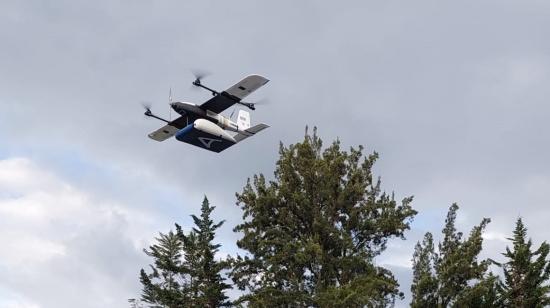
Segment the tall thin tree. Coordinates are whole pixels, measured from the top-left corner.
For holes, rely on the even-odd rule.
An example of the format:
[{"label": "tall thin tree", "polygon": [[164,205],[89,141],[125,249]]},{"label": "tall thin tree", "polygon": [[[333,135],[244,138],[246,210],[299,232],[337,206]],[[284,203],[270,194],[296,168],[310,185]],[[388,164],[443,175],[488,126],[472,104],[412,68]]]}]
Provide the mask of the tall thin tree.
[{"label": "tall thin tree", "polygon": [[411,287],[412,298],[411,307],[416,307],[420,308],[425,307],[436,307],[438,302],[437,292],[438,286],[438,281],[435,275],[434,268],[434,262],[436,262],[436,255],[434,249],[433,238],[432,234],[428,232],[425,235],[422,243],[418,242],[415,247],[413,258],[413,281]]},{"label": "tall thin tree", "polygon": [[489,260],[479,260],[478,256],[482,249],[482,232],[491,220],[484,218],[481,223],[472,229],[468,237],[464,239],[462,232],[458,232],[455,226],[458,206],[454,203],[449,209],[442,232],[443,239],[438,246],[438,251],[435,251],[431,234],[427,232],[423,242],[416,245],[413,257],[413,283],[411,287],[412,297],[411,307],[492,307],[496,302],[496,277],[488,272]]},{"label": "tall thin tree", "polygon": [[[222,276],[222,272],[229,269],[230,263],[226,260],[216,260],[215,255],[219,252],[220,244],[213,244],[216,230],[225,222],[223,220],[215,224],[211,218],[211,214],[215,207],[210,205],[208,199],[205,197],[202,204],[200,217],[192,215],[195,225],[190,236],[195,237],[193,255],[187,259],[186,266],[193,274],[192,288],[197,291],[194,300],[198,307],[217,307],[230,305],[228,298],[225,294],[225,290],[230,288]],[[185,241],[191,241],[188,237]]]},{"label": "tall thin tree", "polygon": [[215,256],[219,249],[221,244],[214,244],[215,232],[224,222],[214,223],[210,216],[214,209],[205,197],[202,204],[200,217],[192,215],[195,226],[187,235],[177,223],[175,233],[171,231],[166,234],[160,233],[155,244],[144,250],[146,254],[154,259],[149,275],[143,268],[140,273],[140,280],[143,286],[142,297],[143,302],[170,308],[181,307],[215,307],[226,306],[230,304],[224,291],[230,287],[224,281],[222,274],[230,266],[227,260],[216,260]]},{"label": "tall thin tree", "polygon": [[550,276],[550,262],[547,258],[550,250],[550,245],[544,241],[537,250],[532,251],[532,243],[531,239],[527,239],[527,229],[524,225],[522,219],[518,218],[514,232],[514,236],[508,239],[513,242],[513,249],[507,247],[505,253],[502,254],[508,259],[502,266],[504,273],[504,280],[500,285],[503,302],[505,307],[545,307],[550,305],[550,296],[549,298],[550,287],[548,284]]},{"label": "tall thin tree", "polygon": [[147,274],[145,270],[141,268],[140,275],[140,280],[143,286],[142,297],[143,301],[153,304],[162,305],[171,308],[182,307],[189,299],[184,289],[186,288],[186,281],[181,277],[182,265],[182,243],[179,237],[171,231],[166,234],[160,233],[156,240],[157,243],[150,246],[148,250],[144,248],[144,252],[154,260],[154,264],[150,265],[151,273]]}]

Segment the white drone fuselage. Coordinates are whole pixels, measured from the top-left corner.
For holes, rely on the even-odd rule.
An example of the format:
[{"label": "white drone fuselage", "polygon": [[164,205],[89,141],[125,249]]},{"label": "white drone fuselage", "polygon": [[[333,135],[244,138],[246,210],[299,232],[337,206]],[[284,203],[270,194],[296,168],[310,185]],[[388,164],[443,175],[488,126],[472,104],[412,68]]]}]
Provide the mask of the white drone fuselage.
[{"label": "white drone fuselage", "polygon": [[192,103],[186,102],[174,102],[170,104],[173,110],[179,114],[183,116],[188,115],[197,118],[203,118],[212,122],[220,127],[220,128],[231,131],[246,134],[246,129],[250,128],[250,118],[249,113],[243,110],[239,110],[238,121],[234,123],[231,119],[224,116],[220,114],[207,110],[202,109],[197,105]]}]

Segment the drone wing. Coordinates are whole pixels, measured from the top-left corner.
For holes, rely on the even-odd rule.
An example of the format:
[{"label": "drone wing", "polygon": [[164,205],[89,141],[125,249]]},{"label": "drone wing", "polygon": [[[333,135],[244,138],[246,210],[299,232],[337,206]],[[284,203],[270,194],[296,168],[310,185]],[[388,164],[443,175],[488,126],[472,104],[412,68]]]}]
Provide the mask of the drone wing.
[{"label": "drone wing", "polygon": [[261,87],[266,84],[269,80],[263,76],[257,75],[249,75],[239,82],[226,90],[215,96],[200,106],[202,109],[209,110],[216,113],[220,113],[230,107]]},{"label": "drone wing", "polygon": [[166,125],[151,133],[147,136],[152,139],[160,142],[165,140],[175,135],[179,129],[169,124]]},{"label": "drone wing", "polygon": [[152,139],[160,142],[165,140],[173,136],[180,130],[185,127],[190,123],[192,123],[195,119],[189,116],[185,115],[178,118],[170,122],[166,125],[147,135]]}]

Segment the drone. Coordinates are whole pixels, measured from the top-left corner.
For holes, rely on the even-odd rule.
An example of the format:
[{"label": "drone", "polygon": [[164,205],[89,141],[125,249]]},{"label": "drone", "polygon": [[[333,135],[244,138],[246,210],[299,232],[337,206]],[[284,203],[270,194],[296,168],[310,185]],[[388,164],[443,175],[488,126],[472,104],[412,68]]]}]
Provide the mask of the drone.
[{"label": "drone", "polygon": [[243,110],[239,110],[236,123],[219,113],[236,104],[243,105],[251,110],[255,110],[255,104],[243,101],[244,98],[267,83],[268,79],[259,75],[249,75],[236,84],[221,92],[212,89],[202,84],[201,77],[197,76],[191,85],[210,91],[214,96],[201,105],[185,102],[173,102],[170,94],[170,107],[181,116],[170,122],[152,113],[149,107],[146,107],[145,115],[166,122],[166,125],[148,135],[152,139],[160,142],[174,136],[177,140],[218,153],[269,127],[268,125],[262,123],[251,127],[250,122],[250,112]]}]

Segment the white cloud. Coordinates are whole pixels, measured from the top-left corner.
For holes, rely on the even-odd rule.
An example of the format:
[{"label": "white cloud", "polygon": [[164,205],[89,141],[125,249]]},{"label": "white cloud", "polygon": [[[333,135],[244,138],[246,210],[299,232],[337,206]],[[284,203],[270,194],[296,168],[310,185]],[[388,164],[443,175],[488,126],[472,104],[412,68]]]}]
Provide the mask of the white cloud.
[{"label": "white cloud", "polygon": [[[225,251],[233,251],[236,235],[230,229],[241,220],[241,213],[234,205],[234,192],[241,189],[247,176],[260,172],[271,176],[279,139],[288,145],[302,138],[304,124],[318,125],[326,143],[337,136],[347,145],[363,144],[382,153],[377,168],[386,188],[402,195],[414,194],[419,214],[401,249],[392,246],[378,261],[404,266],[412,256],[412,248],[427,230],[439,234],[449,205],[456,200],[460,206],[458,229],[468,231],[484,217],[494,218],[487,230],[487,247],[492,256],[502,251],[501,234],[511,234],[516,217],[522,216],[536,242],[547,239],[549,153],[548,104],[549,78],[547,1],[521,2],[495,1],[468,1],[468,5],[436,2],[402,3],[357,1],[345,6],[330,2],[296,4],[290,1],[258,4],[252,1],[224,6],[210,2],[131,5],[99,0],[90,5],[70,1],[50,3],[11,1],[0,2],[0,35],[4,42],[0,64],[9,73],[0,75],[0,155],[19,153],[37,160],[11,159],[0,161],[0,239],[5,248],[0,259],[0,288],[12,290],[14,302],[59,307],[55,294],[42,294],[38,285],[57,286],[76,297],[82,294],[71,275],[91,281],[84,299],[116,297],[116,285],[110,290],[108,281],[135,280],[129,255],[135,257],[136,247],[143,247],[160,228],[151,227],[158,214],[172,223],[197,212],[204,192],[217,208],[214,215],[227,220],[219,234]],[[165,114],[167,87],[174,85],[174,97],[201,103],[208,94],[188,91],[188,67],[205,67],[216,73],[207,83],[220,89],[246,73],[263,73],[273,81],[260,93],[275,103],[257,110],[254,118],[273,125],[262,135],[218,156],[174,141],[154,144],[145,136],[160,124],[142,119],[138,100],[157,101],[154,111]],[[91,170],[75,170],[78,180],[67,181],[42,168],[53,160],[65,167],[65,157],[75,152],[84,154],[99,165],[118,166],[124,178],[115,180]],[[204,23],[205,14],[225,24]],[[191,10],[197,13],[182,19],[179,12]],[[191,201],[189,207],[173,205],[180,200]],[[174,195],[156,193],[167,187]],[[142,206],[150,202],[158,208]]]},{"label": "white cloud", "polygon": [[499,232],[490,231],[486,231],[482,234],[482,238],[487,241],[493,241],[508,242],[507,237],[507,235]]},{"label": "white cloud", "polygon": [[48,170],[24,158],[11,158],[0,161],[0,242],[3,248],[0,264],[0,289],[7,293],[5,301],[0,300],[0,307],[38,307],[33,303],[38,303],[40,307],[109,307],[126,305],[127,297],[138,297],[138,270],[146,264],[140,247],[133,244],[147,242],[148,238],[141,238],[130,230],[141,228],[147,230],[145,234],[152,235],[150,222],[143,213],[111,200],[104,200],[74,187]]},{"label": "white cloud", "polygon": [[16,192],[18,193],[36,188],[49,189],[54,188],[57,184],[52,175],[33,166],[30,160],[23,158],[14,158],[0,161],[0,187],[2,187],[2,191]]}]

